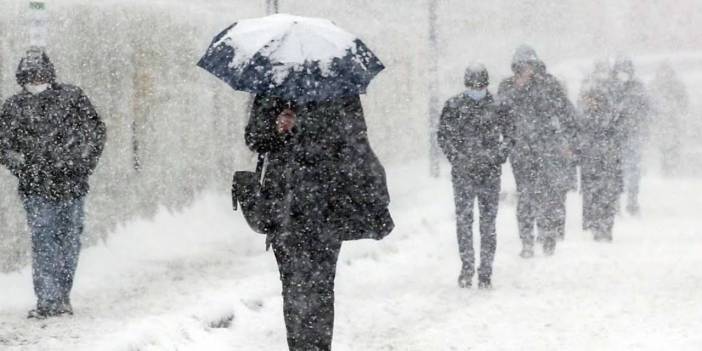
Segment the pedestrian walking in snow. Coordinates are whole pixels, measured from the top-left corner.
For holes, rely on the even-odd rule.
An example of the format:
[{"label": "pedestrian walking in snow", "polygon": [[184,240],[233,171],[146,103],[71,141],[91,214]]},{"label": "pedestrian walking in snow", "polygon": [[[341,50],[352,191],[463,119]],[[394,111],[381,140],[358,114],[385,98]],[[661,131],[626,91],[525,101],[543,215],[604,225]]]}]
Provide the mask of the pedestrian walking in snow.
[{"label": "pedestrian walking in snow", "polygon": [[[360,97],[374,76],[385,68],[379,59],[357,38],[327,20],[286,15],[272,15],[264,18],[245,20],[232,25],[215,38],[199,65],[234,88],[255,94],[250,117],[246,128],[245,139],[250,149],[262,156],[257,178],[251,188],[257,188],[253,201],[238,198],[239,191],[234,191],[242,209],[251,210],[248,220],[254,230],[267,234],[267,241],[273,249],[280,272],[288,347],[292,351],[325,351],[331,349],[334,318],[334,283],[338,258],[343,240],[381,239],[392,231],[394,224],[388,210],[389,198],[384,169],[370,147]],[[256,33],[256,40],[250,41],[252,31]]]},{"label": "pedestrian walking in snow", "polygon": [[544,254],[550,255],[554,253],[557,238],[565,236],[566,194],[570,186],[569,170],[574,154],[574,146],[577,130],[575,119],[575,111],[562,86],[554,77],[547,72],[545,64],[538,57],[533,49],[527,46],[522,46],[517,49],[512,62],[513,76],[503,81],[499,87],[498,100],[505,107],[509,117],[515,125],[515,146],[509,157],[516,182],[518,195],[517,214],[519,233],[523,246],[520,255],[525,258],[533,257],[534,235],[535,224],[543,241]]},{"label": "pedestrian walking in snow", "polygon": [[670,63],[665,62],[660,65],[650,86],[655,88],[657,93],[651,95],[653,112],[656,118],[652,121],[652,136],[655,140],[661,157],[661,170],[666,175],[674,175],[681,165],[681,156],[683,141],[686,134],[686,118],[689,111],[689,97],[685,86]]},{"label": "pedestrian walking in snow", "polygon": [[496,219],[499,202],[501,169],[513,145],[513,134],[512,125],[505,115],[501,114],[494,99],[488,90],[489,78],[487,69],[479,63],[466,69],[464,82],[467,89],[447,101],[441,114],[438,132],[439,145],[451,164],[454,193],[458,245],[462,266],[458,281],[459,286],[463,288],[471,287],[475,268],[475,257],[473,241],[473,213],[474,203],[477,199],[480,216],[480,265],[478,269],[478,280],[479,288],[491,288],[492,269],[496,247]]},{"label": "pedestrian walking in snow", "polygon": [[80,88],[56,82],[54,67],[45,52],[39,49],[30,49],[21,60],[16,74],[17,82],[23,89],[4,103],[0,117],[0,162],[10,170],[19,180],[19,191],[25,208],[32,237],[32,265],[34,289],[37,299],[37,307],[29,312],[29,318],[42,318],[73,313],[70,296],[79,255],[84,218],[84,202],[89,190],[88,178],[96,167],[104,146],[106,134],[105,127],[90,101]]},{"label": "pedestrian walking in snow", "polygon": [[261,194],[273,207],[271,212],[275,218],[269,236],[278,265],[283,286],[284,312],[290,350],[330,350],[331,346],[334,317],[334,283],[337,261],[342,241],[365,238],[380,239],[392,229],[393,225],[387,209],[389,202],[384,170],[371,149],[366,136],[366,128],[360,98],[356,96],[299,105],[276,98],[258,95],[254,100],[252,112],[246,131],[246,142],[253,151],[267,154],[267,164]]},{"label": "pedestrian walking in snow", "polygon": [[625,141],[623,151],[623,167],[625,186],[627,212],[633,215],[638,215],[640,211],[639,196],[641,173],[642,148],[646,134],[651,111],[651,103],[643,84],[636,76],[633,62],[627,58],[618,58],[613,66],[615,106],[622,121],[620,124]]},{"label": "pedestrian walking in snow", "polygon": [[593,73],[583,86],[580,95],[579,106],[579,158],[581,170],[581,188],[583,208],[583,230],[592,231],[595,241],[613,241],[612,233],[620,196],[623,191],[622,154],[625,140],[622,133],[623,129],[621,125],[624,121],[617,112],[614,105],[613,86],[610,67],[606,62],[597,62]]}]

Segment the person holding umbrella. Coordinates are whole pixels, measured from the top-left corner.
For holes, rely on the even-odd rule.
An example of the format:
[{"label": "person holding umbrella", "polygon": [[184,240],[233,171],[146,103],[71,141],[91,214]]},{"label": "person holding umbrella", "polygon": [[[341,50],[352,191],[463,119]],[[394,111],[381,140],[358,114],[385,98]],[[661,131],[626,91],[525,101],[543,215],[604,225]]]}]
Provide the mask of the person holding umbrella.
[{"label": "person holding umbrella", "polygon": [[341,241],[366,238],[381,239],[395,227],[388,211],[389,200],[384,169],[370,147],[360,97],[373,76],[383,69],[382,63],[359,40],[325,20],[282,15],[276,15],[259,19],[241,21],[218,36],[199,65],[237,89],[254,93],[255,97],[245,134],[246,143],[253,151],[266,156],[261,185],[261,200],[268,203],[270,219],[266,232],[277,261],[283,289],[284,312],[289,350],[331,350],[334,316],[334,282]]}]

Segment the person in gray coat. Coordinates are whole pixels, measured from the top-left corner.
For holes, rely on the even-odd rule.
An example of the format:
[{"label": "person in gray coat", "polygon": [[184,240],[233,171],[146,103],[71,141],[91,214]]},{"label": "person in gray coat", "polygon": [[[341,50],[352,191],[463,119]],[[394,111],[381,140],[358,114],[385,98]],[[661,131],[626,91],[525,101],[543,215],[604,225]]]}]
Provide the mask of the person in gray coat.
[{"label": "person in gray coat", "polygon": [[513,145],[513,127],[500,111],[494,99],[488,90],[489,78],[487,69],[480,63],[466,69],[464,82],[468,89],[447,101],[441,115],[438,132],[438,143],[451,164],[454,193],[458,244],[462,267],[458,280],[459,287],[470,288],[475,270],[475,257],[472,232],[474,203],[477,199],[480,216],[480,265],[478,269],[478,288],[491,288],[492,268],[496,246],[496,219],[499,203],[501,169]]},{"label": "person in gray coat", "polygon": [[647,130],[651,115],[651,103],[643,83],[636,77],[634,65],[630,58],[618,58],[613,66],[614,88],[614,103],[621,120],[620,126],[624,141],[622,157],[625,186],[626,202],[626,210],[632,215],[638,215],[640,211],[639,196],[641,173],[642,151],[644,142],[647,137]]},{"label": "person in gray coat", "polygon": [[583,208],[583,230],[592,231],[595,241],[612,241],[614,224],[619,202],[619,197],[623,191],[622,156],[625,139],[621,125],[624,121],[616,111],[613,93],[613,83],[609,67],[606,62],[598,62],[593,73],[590,78],[582,87],[579,103],[579,161],[581,169],[581,188]]},{"label": "person in gray coat", "polygon": [[565,206],[566,194],[570,187],[570,171],[574,155],[577,130],[574,107],[569,100],[561,83],[547,72],[545,64],[538,57],[533,49],[527,46],[521,46],[516,50],[512,63],[513,76],[503,81],[499,86],[498,99],[515,126],[515,146],[510,156],[510,160],[516,182],[518,195],[517,214],[519,233],[523,246],[520,254],[524,259],[534,256],[534,231],[536,226],[543,241],[543,250],[546,255],[552,255],[555,250],[557,237],[564,236],[566,210]]}]

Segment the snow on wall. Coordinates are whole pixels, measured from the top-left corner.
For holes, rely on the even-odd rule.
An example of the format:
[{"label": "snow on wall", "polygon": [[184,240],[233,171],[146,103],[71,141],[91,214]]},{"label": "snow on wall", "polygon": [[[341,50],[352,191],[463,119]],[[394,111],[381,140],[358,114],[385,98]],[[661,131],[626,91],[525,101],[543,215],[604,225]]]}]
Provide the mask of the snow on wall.
[{"label": "snow on wall", "polygon": [[[206,187],[226,192],[232,171],[253,166],[253,160],[242,140],[247,95],[235,92],[195,66],[213,36],[236,20],[263,15],[266,1],[242,0],[212,1],[47,0],[50,23],[48,52],[54,61],[60,80],[83,87],[108,125],[108,145],[91,183],[93,190],[89,197],[86,236],[89,243],[100,239],[120,223],[136,217],[151,217],[160,206],[176,209],[186,206]],[[462,89],[463,68],[471,61],[483,61],[491,72],[493,85],[507,74],[513,47],[525,42],[533,44],[548,64],[575,58],[597,56],[627,50],[636,53],[656,51],[699,50],[700,32],[695,30],[702,16],[693,0],[679,0],[674,8],[665,0],[551,0],[501,0],[473,2],[462,0],[438,0],[440,96],[442,100]],[[363,39],[388,67],[371,85],[364,102],[372,145],[385,163],[396,163],[428,156],[428,68],[430,57],[428,41],[428,0],[377,1],[373,0],[280,0],[280,12],[328,18]],[[13,269],[26,262],[29,245],[21,206],[16,193],[16,180],[3,168],[0,174],[0,270]],[[13,73],[28,41],[27,18],[28,0],[3,0],[0,16],[0,97],[6,97],[17,91]]]}]

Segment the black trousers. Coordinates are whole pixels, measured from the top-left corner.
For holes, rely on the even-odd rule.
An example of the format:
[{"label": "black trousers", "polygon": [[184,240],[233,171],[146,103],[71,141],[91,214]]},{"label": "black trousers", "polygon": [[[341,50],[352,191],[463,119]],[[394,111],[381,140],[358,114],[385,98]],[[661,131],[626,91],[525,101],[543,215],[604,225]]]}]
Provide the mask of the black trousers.
[{"label": "black trousers", "polygon": [[581,169],[582,175],[583,219],[583,230],[591,230],[598,234],[604,234],[611,237],[617,211],[619,207],[619,198],[622,191],[621,179],[621,175],[615,171],[584,165]]},{"label": "black trousers", "polygon": [[533,246],[535,225],[541,237],[547,240],[551,240],[565,235],[566,214],[566,201],[567,189],[550,177],[543,174],[533,162],[511,162],[516,182],[518,195],[517,212],[518,228],[521,241],[526,246]]},{"label": "black trousers", "polygon": [[471,276],[475,273],[475,258],[472,229],[474,216],[474,204],[477,198],[479,212],[480,244],[480,265],[478,269],[478,275],[490,277],[492,273],[492,269],[496,248],[496,217],[499,204],[500,182],[500,172],[486,172],[478,175],[467,173],[459,168],[453,167],[452,172],[457,228],[458,248],[464,271],[468,272]]},{"label": "black trousers", "polygon": [[337,261],[341,247],[341,242],[336,239],[325,239],[324,234],[312,233],[279,234],[272,243],[280,274],[284,307],[284,317],[287,333],[287,340],[290,351],[327,351],[331,349],[334,319],[334,283]]}]

